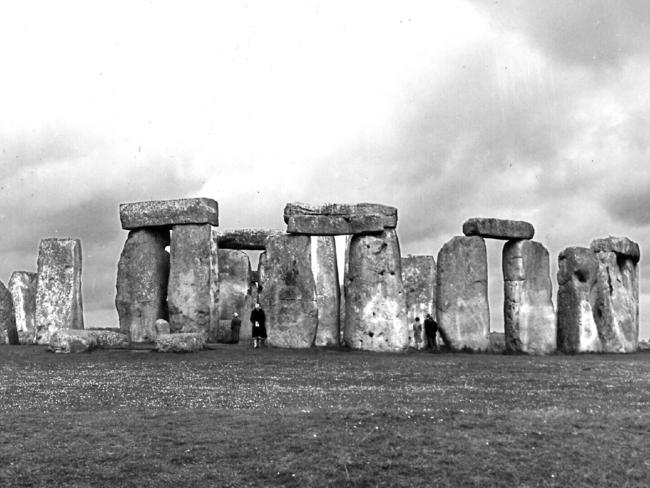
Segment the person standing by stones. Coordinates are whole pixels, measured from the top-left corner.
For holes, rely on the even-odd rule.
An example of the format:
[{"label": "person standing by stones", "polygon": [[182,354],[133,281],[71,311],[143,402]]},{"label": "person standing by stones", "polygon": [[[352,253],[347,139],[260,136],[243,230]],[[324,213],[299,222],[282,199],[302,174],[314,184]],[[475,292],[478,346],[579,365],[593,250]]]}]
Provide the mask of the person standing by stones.
[{"label": "person standing by stones", "polygon": [[422,342],[422,324],[419,317],[416,317],[412,326],[413,330],[413,336],[415,348],[419,350]]},{"label": "person standing by stones", "polygon": [[231,321],[231,343],[236,345],[239,341],[239,337],[241,324],[241,320],[238,313],[234,311]]},{"label": "person standing by stones", "polygon": [[254,308],[251,313],[250,318],[252,326],[252,335],[254,343],[254,348],[258,348],[265,343],[267,336],[265,325],[265,313],[260,304],[256,303]]},{"label": "person standing by stones", "polygon": [[428,347],[433,350],[437,350],[436,334],[438,330],[438,325],[434,318],[428,312],[425,317],[424,324],[425,333],[427,338],[428,343]]}]

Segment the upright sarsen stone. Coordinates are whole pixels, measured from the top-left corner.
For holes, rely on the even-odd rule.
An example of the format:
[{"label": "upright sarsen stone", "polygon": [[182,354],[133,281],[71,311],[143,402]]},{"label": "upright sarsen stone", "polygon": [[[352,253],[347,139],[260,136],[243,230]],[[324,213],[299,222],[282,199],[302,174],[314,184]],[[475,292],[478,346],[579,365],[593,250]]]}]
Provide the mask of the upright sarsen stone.
[{"label": "upright sarsen stone", "polygon": [[[414,256],[410,255],[401,259],[403,285],[406,293],[407,321],[409,325],[410,347],[418,349],[423,349],[427,347],[427,339],[423,327],[424,319],[427,313],[435,316],[436,304],[436,264],[433,256]],[[416,317],[419,317],[422,329],[419,342],[412,327]]]},{"label": "upright sarsen stone", "polygon": [[259,269],[261,288],[259,299],[266,316],[266,327],[269,345],[290,348],[307,348],[313,346],[318,326],[318,310],[316,298],[316,287],[312,270],[311,257],[311,244],[309,236],[283,234],[271,237],[267,241],[266,251],[260,257]]},{"label": "upright sarsen stone", "polygon": [[598,292],[597,279],[599,266],[598,259],[593,251],[587,248],[579,247],[571,247],[560,252],[558,261],[557,336],[557,346],[560,351],[568,353],[589,352],[597,352],[601,350],[601,345],[595,320],[594,315]]},{"label": "upright sarsen stone", "polygon": [[439,252],[437,266],[437,287],[436,314],[440,333],[445,343],[453,350],[460,350],[464,348],[477,351],[489,349],[490,316],[487,289],[487,258],[485,242],[482,237],[474,236],[470,237],[456,236],[446,243]]},{"label": "upright sarsen stone", "polygon": [[504,279],[504,315],[505,345],[507,351],[534,354],[547,354],[556,350],[556,317],[552,301],[552,285],[550,277],[550,268],[549,253],[541,243],[527,240],[513,240],[506,243],[503,249],[502,263]]},{"label": "upright sarsen stone", "polygon": [[159,226],[168,227],[184,224],[191,224],[195,225],[208,224],[218,226],[218,203],[210,198],[189,198],[187,199],[165,200],[138,202],[120,204],[120,217],[123,229],[129,230],[138,228]]},{"label": "upright sarsen stone", "polygon": [[17,330],[12,296],[10,292],[0,280],[0,344],[10,344],[14,345],[19,344],[19,338]]},{"label": "upright sarsen stone", "polygon": [[37,264],[38,272],[35,315],[36,331],[36,343],[41,344],[48,344],[51,334],[57,330],[64,329],[84,329],[81,286],[82,264],[81,243],[80,239],[60,238],[48,238],[40,241]]},{"label": "upright sarsen stone", "polygon": [[409,334],[406,316],[406,302],[401,273],[401,258],[399,244],[395,229],[386,229],[381,234],[367,235],[356,235],[351,238],[350,242],[347,274],[345,278],[345,310],[344,341],[350,348],[376,351],[405,351],[409,345]]},{"label": "upright sarsen stone", "polygon": [[219,316],[218,303],[219,294],[218,271],[218,256],[216,240],[212,239],[212,225],[177,225],[172,228],[170,252],[170,268],[168,290],[169,323],[172,332],[212,334],[217,329]]},{"label": "upright sarsen stone", "polygon": [[167,292],[170,263],[169,253],[165,249],[170,243],[169,231],[164,228],[150,227],[130,231],[119,259],[116,286],[116,297],[115,302],[119,318],[120,330],[128,335],[132,342],[154,342],[157,335],[155,325],[156,319],[168,319]]},{"label": "upright sarsen stone", "polygon": [[315,337],[314,346],[335,346],[339,344],[340,326],[339,312],[340,308],[340,288],[336,254],[335,238],[331,236],[311,236],[312,267],[315,283],[318,318],[317,332]]},{"label": "upright sarsen stone", "polygon": [[33,344],[35,340],[35,317],[37,273],[25,271],[14,271],[11,276],[8,284],[8,288],[12,296],[16,325],[20,344]]}]

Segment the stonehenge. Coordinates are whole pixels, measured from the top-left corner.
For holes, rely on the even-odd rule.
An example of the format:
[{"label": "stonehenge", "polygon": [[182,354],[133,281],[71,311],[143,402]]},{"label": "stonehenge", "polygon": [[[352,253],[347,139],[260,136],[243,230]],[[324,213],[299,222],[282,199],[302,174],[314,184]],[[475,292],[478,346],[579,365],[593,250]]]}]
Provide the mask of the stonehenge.
[{"label": "stonehenge", "polygon": [[479,236],[487,238],[510,240],[523,239],[531,239],[534,235],[534,227],[529,222],[489,218],[471,218],[464,223],[462,229],[465,236]]},{"label": "stonehenge", "polygon": [[300,203],[290,203],[285,206],[284,213],[284,220],[287,225],[287,232],[291,233],[315,235],[338,235],[375,233],[382,232],[386,228],[395,228],[397,224],[397,208],[377,204],[363,203],[354,205],[346,204],[327,204],[316,206]]},{"label": "stonehenge", "polygon": [[170,227],[176,225],[191,224],[195,225],[208,224],[215,226],[219,226],[218,205],[216,201],[206,198],[188,198],[186,199],[147,201],[121,204],[119,211],[122,228],[128,230],[151,227]]}]

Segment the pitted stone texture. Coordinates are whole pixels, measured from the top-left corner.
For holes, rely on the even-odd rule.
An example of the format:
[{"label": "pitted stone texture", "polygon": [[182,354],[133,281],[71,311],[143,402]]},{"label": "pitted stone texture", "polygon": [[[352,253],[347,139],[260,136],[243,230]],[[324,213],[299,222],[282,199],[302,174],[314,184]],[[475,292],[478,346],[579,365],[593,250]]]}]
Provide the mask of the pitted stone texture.
[{"label": "pitted stone texture", "polygon": [[596,304],[598,291],[597,280],[599,263],[595,254],[591,249],[580,247],[571,247],[564,250],[559,254],[557,279],[558,283],[557,313],[557,346],[560,351],[567,353],[590,352],[597,352],[602,349],[594,316],[594,308]]},{"label": "pitted stone texture", "polygon": [[480,352],[489,348],[490,316],[487,289],[487,258],[485,242],[482,237],[474,236],[470,237],[456,236],[446,243],[439,252],[437,266],[437,288],[436,313],[440,334],[447,346],[454,350],[467,349]]},{"label": "pitted stone texture", "polygon": [[16,324],[13,300],[10,292],[0,280],[0,344],[10,344],[14,345],[19,344],[19,337]]},{"label": "pitted stone texture", "polygon": [[550,268],[549,253],[541,243],[527,240],[507,241],[503,249],[502,263],[504,279],[504,321],[506,351],[533,354],[548,354],[556,351],[556,338],[557,334],[556,317],[552,301],[552,285],[550,277]]},{"label": "pitted stone texture", "polygon": [[316,290],[316,299],[318,311],[318,325],[314,345],[319,346],[339,346],[340,326],[339,310],[340,305],[339,277],[336,256],[336,245],[334,236],[313,236],[311,240],[312,257],[311,261]]},{"label": "pitted stone texture", "polygon": [[211,334],[218,327],[219,313],[218,304],[219,294],[218,271],[218,255],[216,242],[212,237],[212,226],[207,225],[178,225],[173,227],[172,231],[170,251],[170,269],[168,291],[169,320],[172,333],[178,332]]},{"label": "pitted stone texture", "polygon": [[599,263],[597,282],[598,291],[595,315],[595,320],[602,346],[602,352],[628,353],[638,350],[639,322],[639,287],[637,259],[627,254],[620,254],[613,252],[597,252]]},{"label": "pitted stone texture", "polygon": [[486,238],[509,240],[520,239],[532,239],[534,235],[534,226],[528,222],[490,218],[472,218],[463,223],[463,233],[467,236],[480,236]]},{"label": "pitted stone texture", "polygon": [[173,352],[177,353],[196,352],[204,349],[205,343],[206,341],[205,334],[199,333],[177,333],[175,334],[161,334],[156,338],[155,347],[158,352]]},{"label": "pitted stone texture", "polygon": [[215,235],[219,249],[242,250],[265,250],[267,238],[284,233],[280,230],[258,229],[215,229]]},{"label": "pitted stone texture", "polygon": [[409,345],[409,325],[406,318],[406,302],[401,273],[401,258],[399,244],[395,229],[387,229],[381,234],[362,236],[353,236],[350,242],[348,270],[345,280],[345,308],[344,341],[350,348],[374,351],[405,351]]},{"label": "pitted stone texture", "polygon": [[231,341],[231,335],[230,322],[234,312],[238,313],[242,322],[239,338],[241,342],[251,339],[251,328],[248,320],[257,300],[257,287],[253,280],[251,266],[249,257],[244,251],[218,248],[219,270],[219,326],[215,335],[212,339],[218,341]]},{"label": "pitted stone texture", "polygon": [[37,261],[38,273],[35,313],[36,339],[37,344],[48,344],[51,334],[60,329],[83,329],[84,325],[81,287],[82,265],[81,240],[77,239],[55,238],[41,239]]},{"label": "pitted stone texture", "polygon": [[94,335],[98,348],[109,349],[126,349],[130,347],[129,336],[118,329],[87,329],[82,332],[87,332]]},{"label": "pitted stone texture", "polygon": [[189,198],[187,199],[165,200],[138,202],[120,204],[120,217],[123,229],[133,229],[160,226],[169,227],[182,224],[192,224],[196,225],[207,224],[218,226],[218,205],[216,201],[208,198]]},{"label": "pitted stone texture", "polygon": [[155,321],[154,326],[156,337],[159,335],[164,334],[170,334],[170,325],[168,321],[164,319],[160,318]]},{"label": "pitted stone texture", "polygon": [[269,345],[288,348],[308,348],[314,344],[318,325],[318,312],[315,291],[315,283],[311,265],[311,246],[309,236],[293,235],[280,235],[268,239],[266,251],[260,259],[260,278],[263,290],[260,294],[260,302],[266,314],[266,327]]},{"label": "pitted stone texture", "polygon": [[[401,257],[402,279],[406,295],[407,319],[409,324],[413,324],[416,317],[420,317],[420,324],[423,326],[425,315],[429,313],[435,316],[436,288],[436,264],[433,256],[413,256]],[[411,326],[409,334],[410,347],[418,349],[423,349],[427,347],[427,341],[426,334],[422,333],[420,341],[417,341]]]},{"label": "pitted stone texture", "polygon": [[8,288],[12,296],[16,323],[16,327],[19,337],[20,344],[33,344],[35,341],[35,317],[36,295],[37,273],[25,271],[14,271],[12,274],[8,284]]},{"label": "pitted stone texture", "polygon": [[611,237],[597,239],[593,240],[590,247],[594,252],[614,252],[622,256],[628,257],[636,264],[640,258],[640,249],[638,243],[635,242],[626,237],[617,237],[609,236]]},{"label": "pitted stone texture", "polygon": [[98,340],[97,336],[93,331],[87,330],[59,329],[53,332],[49,339],[48,350],[57,353],[73,353],[86,352],[90,351],[98,346]]},{"label": "pitted stone texture", "polygon": [[365,203],[355,204],[340,204],[332,203],[320,205],[312,205],[301,203],[288,203],[284,210],[284,220],[287,225],[287,232],[300,234],[319,235],[361,234],[382,232],[386,228],[395,228],[397,224],[397,208],[378,204]]},{"label": "pitted stone texture", "polygon": [[130,231],[119,260],[116,287],[117,292],[115,302],[119,317],[120,329],[129,335],[132,342],[153,342],[156,336],[155,321],[160,318],[168,319],[167,292],[170,263],[169,253],[164,249],[170,243],[169,230],[160,228],[144,228]]}]

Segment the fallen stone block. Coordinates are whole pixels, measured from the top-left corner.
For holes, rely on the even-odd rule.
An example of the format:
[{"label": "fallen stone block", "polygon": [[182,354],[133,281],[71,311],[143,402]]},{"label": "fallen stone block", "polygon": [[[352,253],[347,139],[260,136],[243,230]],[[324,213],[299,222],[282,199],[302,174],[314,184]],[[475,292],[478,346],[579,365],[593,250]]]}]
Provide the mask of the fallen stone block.
[{"label": "fallen stone block", "polygon": [[361,234],[382,232],[386,228],[395,228],[397,224],[397,208],[378,204],[363,203],[357,204],[334,204],[312,205],[300,203],[288,203],[284,210],[284,220],[287,225],[287,232],[296,234],[325,235]]},{"label": "fallen stone block", "polygon": [[219,249],[238,250],[266,250],[266,240],[270,237],[284,233],[280,230],[258,229],[215,229],[215,233]]},{"label": "fallen stone block", "polygon": [[164,248],[170,244],[169,230],[162,228],[143,228],[130,231],[119,260],[116,284],[116,295],[115,302],[119,318],[120,328],[123,332],[129,334],[131,341],[136,343],[153,342],[156,336],[155,321],[160,318],[168,319],[167,296],[168,280],[170,269],[170,255]]},{"label": "fallen stone block", "polygon": [[189,198],[187,199],[164,200],[137,202],[120,204],[120,216],[122,228],[128,230],[146,227],[154,227],[158,226],[169,227],[182,224],[192,224],[196,225],[207,224],[218,226],[218,205],[216,201],[208,198]]},{"label": "fallen stone block", "polygon": [[534,235],[534,229],[533,225],[527,222],[523,221],[508,220],[491,218],[472,218],[463,223],[463,234],[467,236],[479,236],[485,238],[501,239],[505,240],[528,239],[532,239]]},{"label": "fallen stone block", "polygon": [[57,353],[73,353],[86,352],[90,351],[98,346],[98,339],[96,334],[89,330],[59,329],[51,333],[47,350]]},{"label": "fallen stone block", "polygon": [[84,329],[81,286],[82,264],[81,243],[80,239],[58,238],[48,238],[40,241],[37,264],[38,274],[35,312],[36,340],[37,344],[48,344],[51,334],[60,329]]},{"label": "fallen stone block", "polygon": [[602,348],[594,316],[594,311],[598,293],[597,280],[599,264],[596,255],[591,249],[580,247],[571,247],[560,252],[558,261],[557,336],[557,346],[559,350],[566,353],[599,352]]},{"label": "fallen stone block", "polygon": [[128,335],[122,332],[118,329],[87,329],[83,332],[88,332],[95,337],[98,348],[107,349],[129,349],[130,344]]},{"label": "fallen stone block", "polygon": [[419,317],[422,328],[426,314],[436,315],[436,264],[433,256],[413,256],[401,257],[402,279],[406,297],[407,319],[410,326],[409,335],[411,348],[421,350],[426,348],[428,344],[426,335],[423,328],[422,333],[418,335],[412,328],[416,318]]},{"label": "fallen stone block", "polygon": [[155,347],[158,352],[175,352],[179,353],[188,352],[195,352],[204,349],[206,340],[205,334],[199,333],[177,333],[175,334],[161,334],[156,338]]},{"label": "fallen stone block", "polygon": [[16,325],[15,315],[13,301],[11,293],[0,280],[0,344],[10,344],[14,345],[19,344],[19,337]]},{"label": "fallen stone block", "polygon": [[456,236],[444,245],[439,252],[437,263],[437,285],[436,314],[440,334],[447,346],[453,350],[485,351],[489,346],[490,316],[487,289],[487,255],[484,238],[477,236]]},{"label": "fallen stone block", "polygon": [[35,317],[36,295],[37,273],[22,271],[14,271],[12,274],[8,284],[8,288],[12,296],[17,330],[20,344],[33,344],[35,341]]},{"label": "fallen stone block", "polygon": [[314,345],[319,347],[328,346],[338,346],[340,335],[340,321],[339,317],[340,301],[340,288],[336,254],[336,244],[333,236],[313,236],[311,240],[311,257],[312,271],[315,283],[315,292],[318,315],[318,322]]},{"label": "fallen stone block", "polygon": [[505,344],[508,352],[535,354],[548,354],[556,351],[556,338],[557,334],[556,317],[552,301],[552,285],[550,277],[550,268],[549,253],[541,243],[527,240],[507,241],[503,249],[502,262],[504,281],[504,316]]},{"label": "fallen stone block", "polygon": [[609,236],[611,237],[597,239],[593,240],[590,247],[594,252],[614,252],[619,255],[631,258],[634,263],[638,262],[640,258],[640,249],[638,243],[635,242],[626,237],[617,237]]},{"label": "fallen stone block", "polygon": [[344,342],[349,348],[374,351],[389,351],[398,352],[407,350],[409,345],[409,328],[406,318],[406,300],[402,280],[400,247],[395,229],[386,229],[383,233],[374,235],[356,235],[351,238],[349,247],[348,270],[345,280],[345,307]]}]

